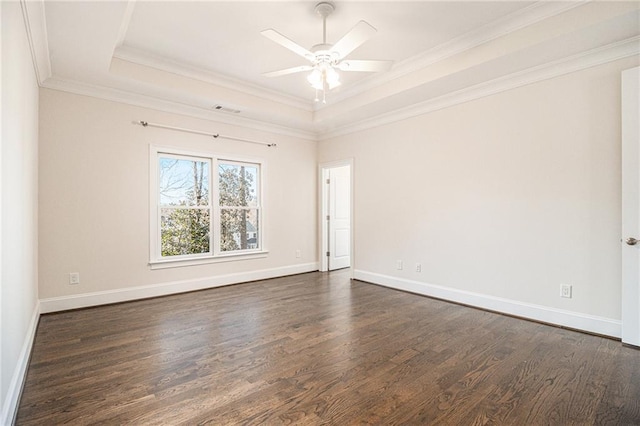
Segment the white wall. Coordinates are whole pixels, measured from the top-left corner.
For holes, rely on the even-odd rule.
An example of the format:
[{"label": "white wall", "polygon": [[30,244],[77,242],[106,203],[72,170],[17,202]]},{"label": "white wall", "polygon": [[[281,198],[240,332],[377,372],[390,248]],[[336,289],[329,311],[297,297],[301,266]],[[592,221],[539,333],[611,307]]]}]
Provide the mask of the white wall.
[{"label": "white wall", "polygon": [[[43,311],[53,310],[165,293],[317,269],[316,238],[316,142],[252,130],[54,90],[42,89],[40,100],[40,258],[40,294]],[[266,187],[264,196],[266,233],[269,255],[265,258],[150,271],[149,260],[149,144],[264,159],[266,166],[264,180]],[[277,142],[277,149],[156,128],[145,128],[130,123],[139,120],[258,140]],[[69,272],[80,272],[81,285],[69,286]],[[303,256],[295,258],[298,248]]]},{"label": "white wall", "polygon": [[37,273],[37,166],[38,144],[38,88],[19,2],[0,2],[2,29],[2,112],[1,181],[1,254],[0,259],[1,281],[1,315],[0,350],[1,356],[0,379],[0,402],[2,406],[0,424],[8,424],[14,414],[24,374],[38,314]]},{"label": "white wall", "polygon": [[[519,88],[410,119],[319,142],[319,163],[354,157],[355,205],[355,276],[378,283],[616,336],[620,326],[621,287],[620,244],[621,214],[620,71],[638,64],[636,58],[614,62]],[[573,285],[573,299],[560,298],[560,283]],[[404,260],[404,270],[396,270],[396,260]],[[422,263],[422,273],[415,272],[415,263]]]}]

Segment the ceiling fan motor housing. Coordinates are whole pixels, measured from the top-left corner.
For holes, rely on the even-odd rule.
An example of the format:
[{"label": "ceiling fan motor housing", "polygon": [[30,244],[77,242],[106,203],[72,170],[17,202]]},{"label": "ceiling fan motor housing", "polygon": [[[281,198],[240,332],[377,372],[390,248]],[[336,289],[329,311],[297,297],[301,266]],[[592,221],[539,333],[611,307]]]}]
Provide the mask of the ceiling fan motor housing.
[{"label": "ceiling fan motor housing", "polygon": [[308,59],[316,65],[323,63],[335,65],[339,59],[339,54],[331,50],[333,45],[329,44],[317,44],[311,48],[311,52],[313,52],[314,56]]}]

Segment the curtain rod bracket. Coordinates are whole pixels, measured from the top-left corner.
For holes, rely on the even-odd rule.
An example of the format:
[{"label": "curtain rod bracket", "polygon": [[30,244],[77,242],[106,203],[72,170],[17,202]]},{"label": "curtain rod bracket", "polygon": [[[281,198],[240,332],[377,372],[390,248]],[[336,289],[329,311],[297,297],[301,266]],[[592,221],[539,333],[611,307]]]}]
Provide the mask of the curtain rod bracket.
[{"label": "curtain rod bracket", "polygon": [[217,139],[219,136],[219,134],[214,134],[211,136],[215,139]]},{"label": "curtain rod bracket", "polygon": [[148,126],[148,122],[144,121],[140,121],[140,123],[143,127],[147,127]]}]

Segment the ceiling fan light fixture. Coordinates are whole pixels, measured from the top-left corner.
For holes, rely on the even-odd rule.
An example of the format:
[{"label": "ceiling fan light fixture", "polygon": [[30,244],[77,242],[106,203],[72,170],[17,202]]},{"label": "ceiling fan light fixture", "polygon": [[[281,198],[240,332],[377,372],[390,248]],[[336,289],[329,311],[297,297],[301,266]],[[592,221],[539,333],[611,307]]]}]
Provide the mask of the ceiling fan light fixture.
[{"label": "ceiling fan light fixture", "polygon": [[315,67],[307,77],[307,80],[313,89],[324,92],[332,89],[340,85],[339,73],[330,65],[326,64],[320,64]]},{"label": "ceiling fan light fixture", "polygon": [[338,72],[332,67],[330,66],[326,69],[325,73],[326,81],[329,87],[329,89],[333,89],[333,88],[338,86],[341,84],[340,81]]},{"label": "ceiling fan light fixture", "polygon": [[323,90],[323,77],[322,73],[318,68],[314,68],[312,72],[307,76],[307,80],[314,89],[319,90]]}]

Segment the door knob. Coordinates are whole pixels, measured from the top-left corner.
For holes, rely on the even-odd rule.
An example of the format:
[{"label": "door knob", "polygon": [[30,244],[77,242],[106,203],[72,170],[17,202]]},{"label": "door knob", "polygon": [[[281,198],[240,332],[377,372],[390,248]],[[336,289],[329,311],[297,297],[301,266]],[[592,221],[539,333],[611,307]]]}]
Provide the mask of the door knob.
[{"label": "door knob", "polygon": [[636,239],[632,237],[630,237],[625,240],[626,244],[631,246],[635,245],[640,242],[640,240]]}]

